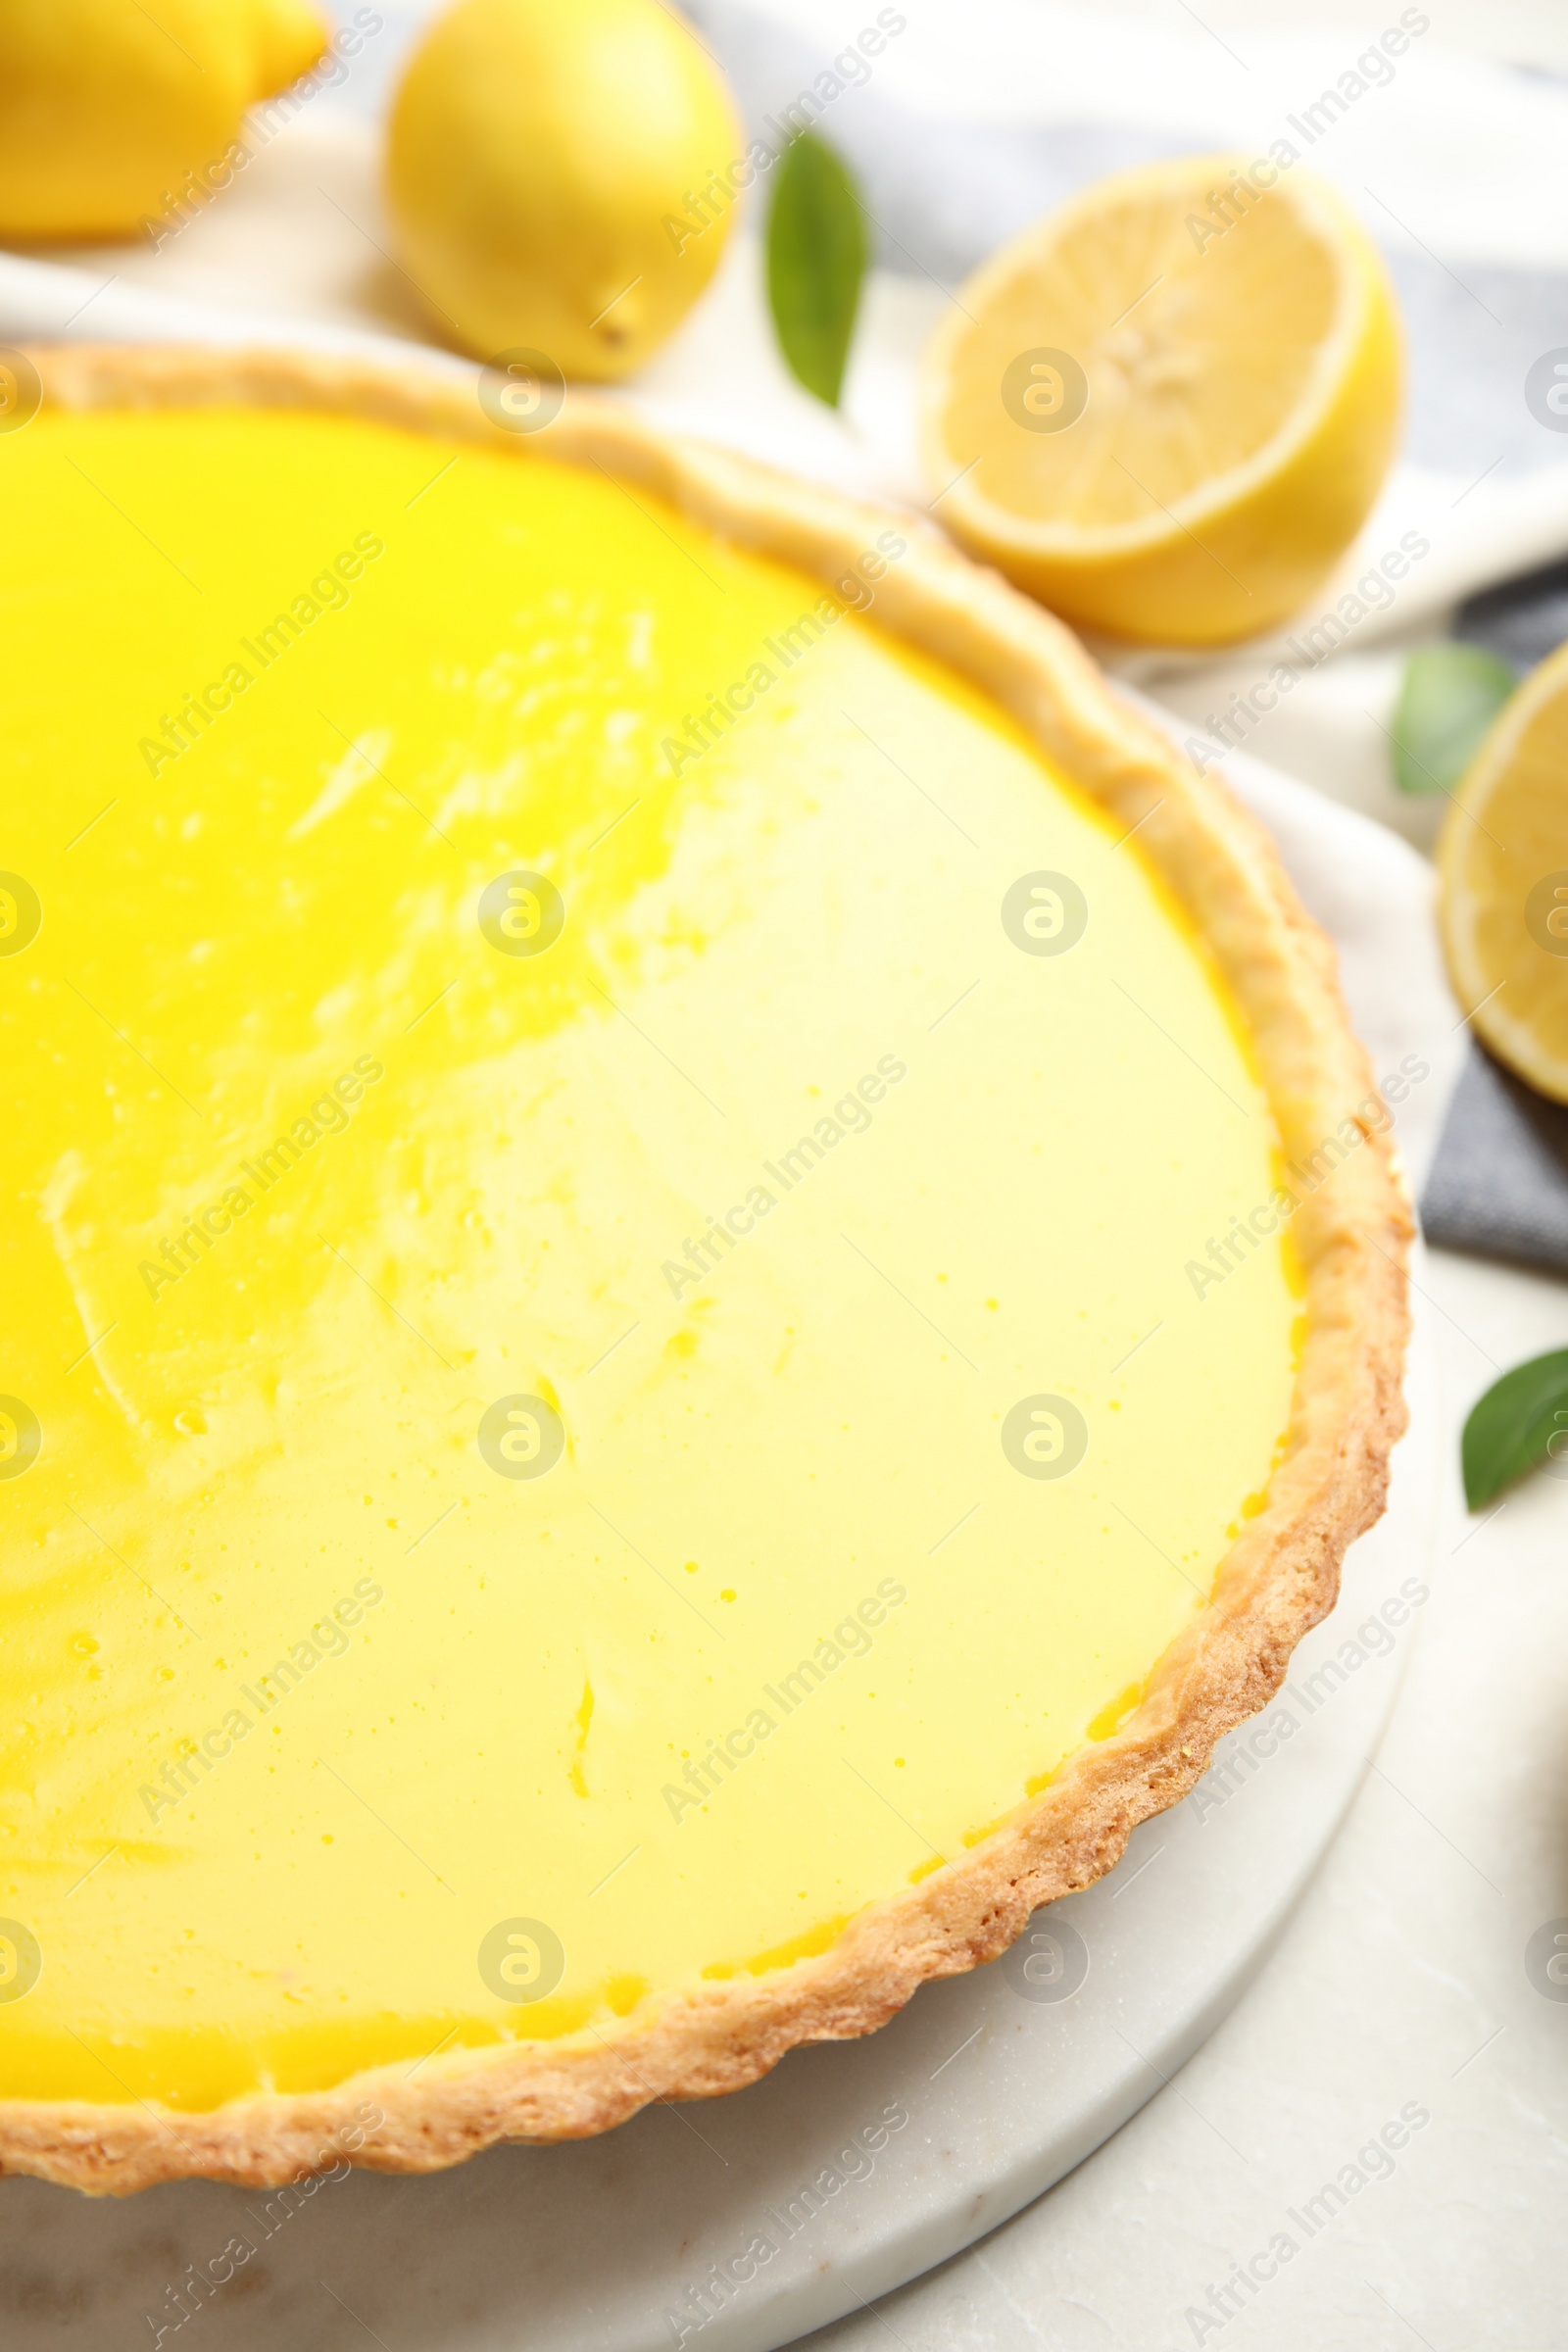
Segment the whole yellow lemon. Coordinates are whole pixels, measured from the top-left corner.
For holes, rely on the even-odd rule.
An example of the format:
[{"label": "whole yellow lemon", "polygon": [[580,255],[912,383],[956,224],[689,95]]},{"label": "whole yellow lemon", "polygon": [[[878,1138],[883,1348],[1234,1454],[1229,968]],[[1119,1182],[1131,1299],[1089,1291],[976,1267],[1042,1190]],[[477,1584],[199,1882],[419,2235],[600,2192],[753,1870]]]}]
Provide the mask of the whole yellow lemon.
[{"label": "whole yellow lemon", "polygon": [[520,347],[543,351],[565,374],[612,380],[631,370],[667,336],[711,276],[727,234],[744,143],[725,84],[693,35],[657,0],[460,0],[431,29],[411,60],[392,108],[387,162],[388,199],[410,275],[464,347],[481,358]]},{"label": "whole yellow lemon", "polygon": [[326,28],[309,0],[158,0],[148,9],[131,0],[0,0],[0,237],[82,239],[132,235],[144,220],[158,220],[186,177],[222,158],[248,107],[298,77],[323,53]]}]

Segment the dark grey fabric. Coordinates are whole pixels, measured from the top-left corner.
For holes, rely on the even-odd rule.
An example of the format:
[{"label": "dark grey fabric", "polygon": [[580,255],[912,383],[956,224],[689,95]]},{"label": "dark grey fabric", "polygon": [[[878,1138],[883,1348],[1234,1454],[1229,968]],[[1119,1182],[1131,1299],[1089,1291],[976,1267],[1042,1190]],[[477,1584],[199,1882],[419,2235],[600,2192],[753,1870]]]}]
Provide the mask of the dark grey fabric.
[{"label": "dark grey fabric", "polygon": [[1568,1271],[1568,1108],[1545,1101],[1473,1046],[1446,1117],[1421,1205],[1423,1227],[1430,1243],[1473,1254]]},{"label": "dark grey fabric", "polygon": [[1543,661],[1568,637],[1568,561],[1563,561],[1485,591],[1467,600],[1459,609],[1452,630],[1455,636],[1490,651],[1523,672]]}]

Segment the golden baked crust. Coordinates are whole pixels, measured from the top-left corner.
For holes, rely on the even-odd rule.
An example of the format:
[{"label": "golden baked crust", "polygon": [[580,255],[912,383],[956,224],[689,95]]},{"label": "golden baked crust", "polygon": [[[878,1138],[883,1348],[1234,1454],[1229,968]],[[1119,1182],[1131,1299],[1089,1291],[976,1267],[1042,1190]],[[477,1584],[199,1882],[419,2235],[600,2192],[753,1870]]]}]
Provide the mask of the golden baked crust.
[{"label": "golden baked crust", "polygon": [[[1382,1513],[1390,1449],[1405,1422],[1399,1381],[1406,1325],[1404,1255],[1412,1225],[1392,1151],[1364,1116],[1372,1076],[1346,1019],[1330,945],[1300,907],[1266,836],[1220,783],[1200,775],[1144,718],[1121,703],[1063,625],[955,550],[932,526],[899,515],[910,554],[878,586],[878,620],[985,689],[1138,840],[1210,943],[1250,1027],[1288,1159],[1313,1153],[1349,1119],[1367,1138],[1298,1208],[1292,1226],[1306,1279],[1305,1332],[1287,1446],[1267,1497],[1223,1560],[1210,1601],[1160,1659],[1139,1708],[1113,1737],[1075,1752],[1049,1786],[962,1858],[866,1907],[827,1951],[775,1972],[650,2000],[626,2018],[557,2042],[453,2053],[409,2076],[399,2067],[361,2073],[325,2094],[256,2095],[199,2115],[81,2102],[0,2101],[0,2168],[115,2194],[184,2175],[270,2185],[337,2160],[368,2102],[382,2117],[349,2160],[392,2172],[441,2169],[502,2139],[558,2140],[605,2132],[650,2101],[716,2096],[754,2081],[797,2043],[863,2034],[884,2024],[925,1980],[962,1972],[1003,1952],[1039,1904],[1089,1885],[1115,1865],[1133,1828],[1191,1789],[1217,1740],[1276,1691],[1295,1644],[1334,1605],[1345,1547]],[[785,561],[832,585],[888,516],[722,450],[666,440],[612,402],[573,391],[547,431],[513,436],[488,422],[467,380],[406,367],[308,354],[74,346],[35,351],[47,403],[72,409],[242,402],[371,416],[449,440],[482,442],[524,463],[539,455],[597,466],[744,546]]]}]

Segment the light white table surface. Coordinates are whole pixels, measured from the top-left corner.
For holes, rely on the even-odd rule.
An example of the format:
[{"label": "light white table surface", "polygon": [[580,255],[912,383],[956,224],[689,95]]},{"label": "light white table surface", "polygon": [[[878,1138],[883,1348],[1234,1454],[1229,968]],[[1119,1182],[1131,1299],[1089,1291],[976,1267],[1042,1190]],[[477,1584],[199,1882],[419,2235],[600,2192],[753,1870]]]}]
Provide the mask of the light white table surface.
[{"label": "light white table surface", "polygon": [[[1176,2079],[1065,2180],[980,2243],[811,2342],[876,2352],[1148,2352],[1219,2341],[1227,2352],[1373,2352],[1422,2342],[1434,2352],[1562,2352],[1568,2345],[1568,2003],[1546,1999],[1525,1973],[1527,1941],[1568,1905],[1568,1483],[1538,1478],[1483,1523],[1466,1516],[1456,1478],[1457,1431],[1467,1407],[1500,1368],[1568,1339],[1568,1294],[1560,1282],[1435,1253],[1425,1269],[1446,1385],[1437,1571],[1408,1657],[1397,1709],[1341,1836],[1273,1956],[1231,2014]],[[1410,2101],[1431,2114],[1386,2179],[1372,2180],[1257,2294],[1218,2325],[1208,2291],[1267,2245],[1315,2193]],[[74,2351],[90,2344],[52,2275],[16,2252],[0,2274],[0,2309],[41,2316]],[[845,451],[770,373],[757,394],[826,473],[854,469]],[[1485,35],[1494,52],[1558,62],[1542,11],[1491,7]],[[906,279],[875,288],[883,321],[869,365],[893,367],[917,331],[920,304]],[[359,2323],[331,2310],[299,2319],[299,2352],[369,2341]],[[0,318],[37,330],[42,290],[0,262]],[[1519,239],[1540,265],[1568,247],[1568,217],[1522,221]],[[1127,12],[1159,35],[1200,41],[1175,6]],[[1375,962],[1386,948],[1367,906],[1336,911]],[[1403,946],[1431,981],[1431,939],[1424,927]],[[1216,20],[1242,45],[1247,12],[1229,5]],[[1354,39],[1369,12],[1323,10]],[[395,2314],[377,2328],[390,2352],[401,2352]],[[687,332],[699,355],[706,329],[700,317]],[[675,372],[657,389],[678,406]]]}]

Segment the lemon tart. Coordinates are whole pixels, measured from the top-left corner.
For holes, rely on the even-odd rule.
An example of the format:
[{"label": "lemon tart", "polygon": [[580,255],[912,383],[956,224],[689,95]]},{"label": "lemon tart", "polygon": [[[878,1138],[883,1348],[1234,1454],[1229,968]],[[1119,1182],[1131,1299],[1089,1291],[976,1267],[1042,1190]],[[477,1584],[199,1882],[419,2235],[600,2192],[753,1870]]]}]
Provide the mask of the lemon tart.
[{"label": "lemon tart", "polygon": [[0,1345],[0,2165],[101,2190],[191,2173],[263,2183],[325,2163],[429,2170],[504,2137],[561,2139],[754,2080],[794,2044],[871,2031],[927,1980],[994,1958],[1041,1902],[1095,1880],[1280,1680],[1293,1643],[1332,1604],[1343,1548],[1380,1510],[1399,1404],[1406,1205],[1326,948],[1248,816],[1113,695],[1063,629],[921,523],[662,436],[575,392],[539,431],[506,430],[465,382],[318,358],[77,349],[33,354],[41,406],[0,442],[8,551],[8,768],[0,848],[4,1338]]}]

